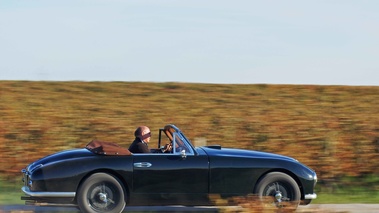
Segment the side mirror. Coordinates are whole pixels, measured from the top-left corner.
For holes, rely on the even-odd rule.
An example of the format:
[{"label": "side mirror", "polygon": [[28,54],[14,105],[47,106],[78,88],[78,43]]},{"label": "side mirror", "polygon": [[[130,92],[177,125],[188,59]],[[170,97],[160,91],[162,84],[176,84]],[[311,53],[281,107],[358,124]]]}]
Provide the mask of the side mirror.
[{"label": "side mirror", "polygon": [[186,159],[186,152],[187,151],[183,150],[182,149],[181,154],[182,159]]}]

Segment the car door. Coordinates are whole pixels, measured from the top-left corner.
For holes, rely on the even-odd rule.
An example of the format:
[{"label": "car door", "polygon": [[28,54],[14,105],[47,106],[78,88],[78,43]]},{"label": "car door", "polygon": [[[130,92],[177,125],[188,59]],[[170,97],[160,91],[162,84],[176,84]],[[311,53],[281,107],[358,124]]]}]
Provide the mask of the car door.
[{"label": "car door", "polygon": [[[204,154],[195,153],[192,147],[182,143],[185,147],[174,149],[172,153],[161,153],[137,154],[133,155],[133,193],[147,193],[152,194],[156,193],[160,194],[185,193],[208,193],[209,168],[208,157]],[[176,147],[177,140],[180,140],[180,134],[174,134],[173,147]]]}]

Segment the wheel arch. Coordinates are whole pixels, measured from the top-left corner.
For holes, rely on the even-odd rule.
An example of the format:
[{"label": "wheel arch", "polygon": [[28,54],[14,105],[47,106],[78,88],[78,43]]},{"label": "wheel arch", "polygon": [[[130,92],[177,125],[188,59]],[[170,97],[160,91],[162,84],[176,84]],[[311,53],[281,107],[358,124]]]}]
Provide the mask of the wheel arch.
[{"label": "wheel arch", "polygon": [[284,169],[283,169],[277,168],[279,169],[272,169],[267,171],[260,176],[257,180],[254,186],[253,192],[256,192],[257,189],[256,188],[260,181],[268,174],[274,172],[278,172],[283,173],[288,175],[292,178],[294,179],[298,186],[301,194],[301,200],[305,199],[304,198],[304,190],[301,182],[299,178],[292,172],[288,170]]},{"label": "wheel arch", "polygon": [[77,203],[77,199],[78,191],[83,182],[92,175],[98,173],[105,173],[114,176],[121,184],[123,188],[125,194],[126,199],[124,198],[126,203],[129,203],[130,195],[130,189],[128,184],[126,180],[120,174],[113,170],[109,169],[98,169],[87,173],[79,182],[79,183],[76,189],[75,202],[76,203]]}]

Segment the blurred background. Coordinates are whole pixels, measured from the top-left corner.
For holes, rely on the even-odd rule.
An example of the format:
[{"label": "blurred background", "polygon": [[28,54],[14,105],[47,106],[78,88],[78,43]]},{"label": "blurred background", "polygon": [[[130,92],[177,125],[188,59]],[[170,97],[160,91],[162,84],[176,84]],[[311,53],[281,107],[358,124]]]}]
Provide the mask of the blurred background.
[{"label": "blurred background", "polygon": [[74,82],[0,81],[1,94],[0,111],[0,147],[1,151],[0,178],[1,190],[11,192],[6,195],[0,194],[2,202],[22,203],[19,199],[22,184],[20,170],[35,160],[58,151],[84,147],[89,141],[96,139],[117,143],[127,149],[134,138],[133,134],[136,126],[147,125],[152,131],[152,142],[158,141],[158,129],[169,123],[177,125],[196,146],[204,144],[218,144],[222,146],[271,152],[290,156],[309,166],[317,172],[319,180],[317,187],[318,199],[314,202],[377,202],[379,187],[379,120],[379,87],[292,85],[264,85],[172,83],[113,82]]}]

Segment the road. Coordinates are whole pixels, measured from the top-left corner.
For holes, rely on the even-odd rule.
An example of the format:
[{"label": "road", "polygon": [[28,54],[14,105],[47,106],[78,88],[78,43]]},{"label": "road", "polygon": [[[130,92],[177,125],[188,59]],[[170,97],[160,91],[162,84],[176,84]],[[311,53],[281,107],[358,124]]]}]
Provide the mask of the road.
[{"label": "road", "polygon": [[378,200],[378,204],[311,204],[307,206],[301,206],[300,205],[296,212],[307,212],[338,213],[378,213],[379,211],[379,202]]},{"label": "road", "polygon": [[[359,213],[375,213],[379,212],[379,204],[312,204],[307,206],[299,206],[296,213]],[[221,212],[217,207],[202,207],[200,206],[196,207],[174,206],[127,206],[124,212],[169,212],[173,213],[198,212],[212,212],[216,213]],[[19,205],[9,205],[7,206],[0,206],[0,213],[44,213],[48,212],[67,213],[80,213],[76,207],[42,207]],[[229,210],[238,210],[239,207],[228,207]]]}]

